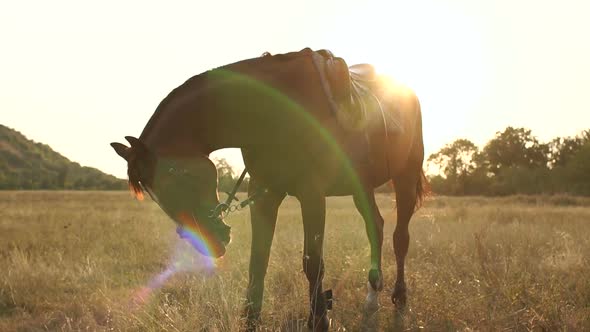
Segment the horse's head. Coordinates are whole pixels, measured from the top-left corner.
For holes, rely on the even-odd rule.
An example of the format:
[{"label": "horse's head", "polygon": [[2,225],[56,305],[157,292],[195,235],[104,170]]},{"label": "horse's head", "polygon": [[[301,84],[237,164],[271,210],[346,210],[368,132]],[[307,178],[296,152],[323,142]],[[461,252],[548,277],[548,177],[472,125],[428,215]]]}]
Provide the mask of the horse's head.
[{"label": "horse's head", "polygon": [[153,153],[138,139],[131,137],[125,137],[130,142],[131,148],[119,143],[110,143],[116,152],[128,162],[129,186],[136,196],[141,200],[144,189],[178,225],[177,231],[180,236],[189,240],[193,246],[203,254],[215,257],[220,257],[224,255],[226,246],[230,241],[230,227],[218,216],[212,212],[219,203],[217,191],[217,171],[215,166],[205,155],[193,158],[177,158],[171,159],[158,157]]}]

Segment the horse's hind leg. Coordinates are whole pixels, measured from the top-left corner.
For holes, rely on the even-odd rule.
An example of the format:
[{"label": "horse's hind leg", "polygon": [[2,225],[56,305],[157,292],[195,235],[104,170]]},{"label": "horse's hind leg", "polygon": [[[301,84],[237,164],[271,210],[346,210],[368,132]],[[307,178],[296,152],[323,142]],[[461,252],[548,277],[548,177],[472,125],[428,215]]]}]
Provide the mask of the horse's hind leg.
[{"label": "horse's hind leg", "polygon": [[418,191],[422,183],[422,171],[421,167],[416,167],[397,176],[393,180],[396,193],[397,215],[397,222],[393,236],[394,249],[397,267],[397,276],[394,290],[392,296],[392,301],[398,309],[404,308],[407,300],[406,291],[406,286],[404,276],[405,258],[408,251],[410,237],[408,228],[410,220],[415,210],[419,193]]},{"label": "horse's hind leg", "polygon": [[[247,331],[254,331],[260,318],[264,286],[264,280],[268,265],[271,246],[276,224],[278,209],[285,195],[284,193],[280,194],[269,191],[260,196],[256,199],[256,203],[250,206],[252,234],[251,252],[249,270],[249,282],[247,292],[246,306],[244,314],[247,320]],[[249,195],[253,194],[257,189],[255,182],[251,180],[249,188]]]},{"label": "horse's hind leg", "polygon": [[298,196],[301,204],[302,213],[304,228],[304,247],[303,268],[309,282],[310,310],[310,314],[308,322],[308,327],[313,331],[326,331],[329,327],[329,321],[327,315],[327,311],[329,307],[330,296],[323,292],[322,283],[324,272],[323,249],[323,244],[325,224],[325,198],[311,193],[310,195]]},{"label": "horse's hind leg", "polygon": [[383,286],[383,282],[381,268],[381,263],[383,236],[383,227],[384,221],[377,206],[374,193],[372,189],[366,189],[353,197],[356,208],[364,219],[367,235],[369,239],[371,251],[371,266],[368,278],[371,289],[368,289],[367,304],[367,309],[376,309],[377,301],[376,292],[382,290]]}]

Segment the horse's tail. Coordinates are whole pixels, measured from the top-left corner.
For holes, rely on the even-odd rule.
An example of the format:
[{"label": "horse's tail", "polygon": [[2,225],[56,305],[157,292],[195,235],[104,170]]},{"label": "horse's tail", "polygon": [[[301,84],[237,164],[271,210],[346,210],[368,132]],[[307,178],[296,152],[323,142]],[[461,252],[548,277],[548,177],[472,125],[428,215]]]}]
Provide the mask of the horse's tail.
[{"label": "horse's tail", "polygon": [[428,180],[426,176],[423,168],[424,152],[423,133],[422,128],[422,118],[420,102],[416,96],[417,118],[417,127],[415,133],[415,141],[414,146],[420,149],[419,154],[420,156],[419,161],[419,165],[420,169],[418,179],[416,185],[416,199],[415,210],[419,209],[422,205],[427,197],[431,194],[431,188]]},{"label": "horse's tail", "polygon": [[431,194],[431,190],[429,182],[425,174],[423,169],[421,170],[420,171],[420,175],[418,181],[416,185],[416,201],[415,210],[419,209],[422,205],[427,197]]}]

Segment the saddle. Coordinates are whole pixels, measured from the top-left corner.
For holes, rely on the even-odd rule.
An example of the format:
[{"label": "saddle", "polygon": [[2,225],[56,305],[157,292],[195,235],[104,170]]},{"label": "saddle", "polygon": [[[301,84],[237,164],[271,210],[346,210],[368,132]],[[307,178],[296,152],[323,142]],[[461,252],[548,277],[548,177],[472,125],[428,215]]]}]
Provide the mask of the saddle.
[{"label": "saddle", "polygon": [[343,128],[352,131],[365,131],[370,130],[372,126],[384,126],[386,131],[391,133],[399,130],[398,122],[391,115],[375,94],[378,81],[378,75],[373,65],[367,64],[356,64],[349,67],[343,58],[334,56],[330,50],[319,50],[315,52],[321,57],[320,72],[320,77],[326,87],[328,97],[333,102],[335,114]]},{"label": "saddle", "polygon": [[[385,127],[386,132],[394,133],[400,130],[399,122],[391,113],[386,110],[387,105],[383,105],[375,93],[378,89],[379,77],[373,65],[369,64],[356,64],[349,67],[344,59],[336,56],[331,51],[324,49],[313,51],[309,47],[297,52],[289,53],[294,56],[306,55],[311,57],[316,68],[324,91],[331,106],[333,112],[342,127],[346,130],[354,132],[362,131],[366,133],[376,126]],[[261,57],[274,56],[268,52],[264,52]]]}]

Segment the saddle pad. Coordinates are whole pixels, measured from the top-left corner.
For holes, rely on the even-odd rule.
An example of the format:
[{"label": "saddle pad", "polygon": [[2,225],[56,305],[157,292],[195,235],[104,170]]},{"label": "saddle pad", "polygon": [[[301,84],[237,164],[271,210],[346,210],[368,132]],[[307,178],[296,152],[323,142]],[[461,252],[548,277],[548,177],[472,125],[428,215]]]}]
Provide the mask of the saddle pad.
[{"label": "saddle pad", "polygon": [[327,96],[333,106],[333,110],[340,124],[345,130],[356,131],[368,131],[385,127],[389,133],[394,133],[400,130],[399,121],[387,108],[388,103],[379,99],[379,77],[373,65],[367,64],[360,64],[348,66],[344,59],[334,56],[330,50],[319,50],[314,52],[317,60],[316,64],[319,70],[320,78],[325,88]]},{"label": "saddle pad", "polygon": [[349,72],[351,85],[350,94],[350,103],[341,107],[344,111],[343,121],[343,125],[351,129],[368,131],[385,128],[388,133],[394,133],[400,130],[399,120],[394,115],[394,110],[390,109],[390,104],[387,100],[383,100],[381,95],[378,91],[380,82],[373,66],[366,64],[354,65],[350,67]]}]

